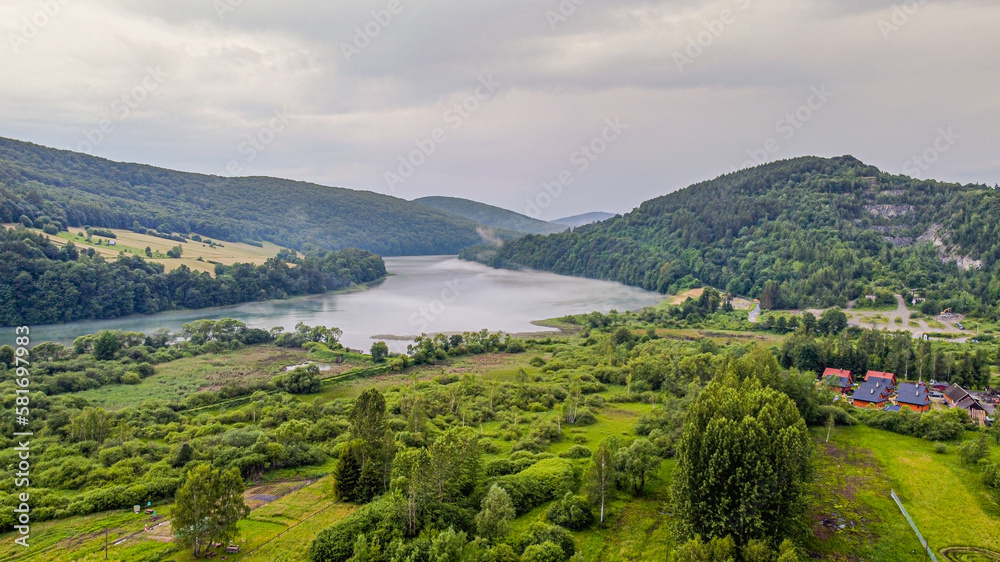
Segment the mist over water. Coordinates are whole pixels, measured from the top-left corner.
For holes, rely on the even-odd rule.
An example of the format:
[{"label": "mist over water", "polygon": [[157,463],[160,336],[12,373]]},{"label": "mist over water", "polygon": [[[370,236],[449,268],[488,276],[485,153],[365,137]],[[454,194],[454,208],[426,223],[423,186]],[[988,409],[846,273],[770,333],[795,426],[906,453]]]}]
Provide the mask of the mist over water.
[{"label": "mist over water", "polygon": [[[272,301],[190,311],[176,311],[147,316],[32,327],[32,342],[53,341],[68,345],[78,336],[106,329],[114,329],[150,333],[161,327],[176,331],[185,323],[200,319],[236,318],[253,327],[268,329],[279,325],[290,331],[299,321],[309,325],[337,326],[343,330],[342,344],[367,351],[375,340],[385,339],[393,351],[403,351],[414,336],[424,333],[476,331],[483,329],[512,333],[545,331],[531,321],[593,311],[635,310],[658,303],[662,297],[655,293],[611,282],[563,276],[543,272],[498,270],[450,256],[384,258],[390,276],[376,286],[364,291],[279,301]],[[13,342],[13,329],[5,329],[0,344]]]}]

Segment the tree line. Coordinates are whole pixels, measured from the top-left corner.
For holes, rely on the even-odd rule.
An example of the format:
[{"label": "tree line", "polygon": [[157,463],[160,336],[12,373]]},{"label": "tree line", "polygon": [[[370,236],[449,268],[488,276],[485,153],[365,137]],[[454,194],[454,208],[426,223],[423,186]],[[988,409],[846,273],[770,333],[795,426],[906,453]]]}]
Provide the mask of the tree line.
[{"label": "tree line", "polygon": [[162,264],[149,262],[137,256],[122,256],[109,262],[89,248],[85,251],[78,250],[71,242],[59,248],[47,236],[22,229],[0,229],[0,325],[47,324],[89,319],[116,318],[133,314],[148,314],[181,308],[194,309],[312,294],[317,294],[379,279],[386,274],[384,263],[380,257],[367,251],[350,248],[338,252],[316,251],[292,264],[273,257],[261,265],[247,264],[215,265],[215,275],[194,271],[184,265],[167,273]]}]

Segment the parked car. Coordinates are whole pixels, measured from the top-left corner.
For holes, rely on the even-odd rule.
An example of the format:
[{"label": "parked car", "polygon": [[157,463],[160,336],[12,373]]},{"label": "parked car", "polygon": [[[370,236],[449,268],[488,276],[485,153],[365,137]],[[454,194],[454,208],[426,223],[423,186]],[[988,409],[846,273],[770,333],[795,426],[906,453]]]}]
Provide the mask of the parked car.
[{"label": "parked car", "polygon": [[936,392],[931,392],[927,395],[931,398],[936,399],[943,399],[944,397],[943,393],[938,392],[934,391]]}]

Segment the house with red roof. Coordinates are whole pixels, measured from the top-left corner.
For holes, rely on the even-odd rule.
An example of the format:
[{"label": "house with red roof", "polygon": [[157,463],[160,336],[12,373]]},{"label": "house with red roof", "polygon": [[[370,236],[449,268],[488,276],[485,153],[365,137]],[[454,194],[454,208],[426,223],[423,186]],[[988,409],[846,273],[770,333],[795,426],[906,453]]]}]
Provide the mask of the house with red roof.
[{"label": "house with red roof", "polygon": [[888,381],[890,386],[896,386],[897,383],[895,375],[892,373],[873,371],[868,371],[865,377],[866,382],[874,378],[882,379]]},{"label": "house with red roof", "polygon": [[842,394],[847,394],[853,388],[854,380],[850,371],[846,370],[831,368],[826,368],[822,376],[822,380],[833,390]]}]

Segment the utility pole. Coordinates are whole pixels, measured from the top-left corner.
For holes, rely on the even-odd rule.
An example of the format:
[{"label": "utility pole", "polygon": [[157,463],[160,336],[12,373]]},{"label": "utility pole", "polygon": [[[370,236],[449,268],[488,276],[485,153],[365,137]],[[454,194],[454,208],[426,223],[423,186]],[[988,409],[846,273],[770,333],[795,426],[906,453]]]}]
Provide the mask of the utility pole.
[{"label": "utility pole", "polygon": [[108,558],[108,530],[109,529],[105,528],[105,560],[109,559]]}]

